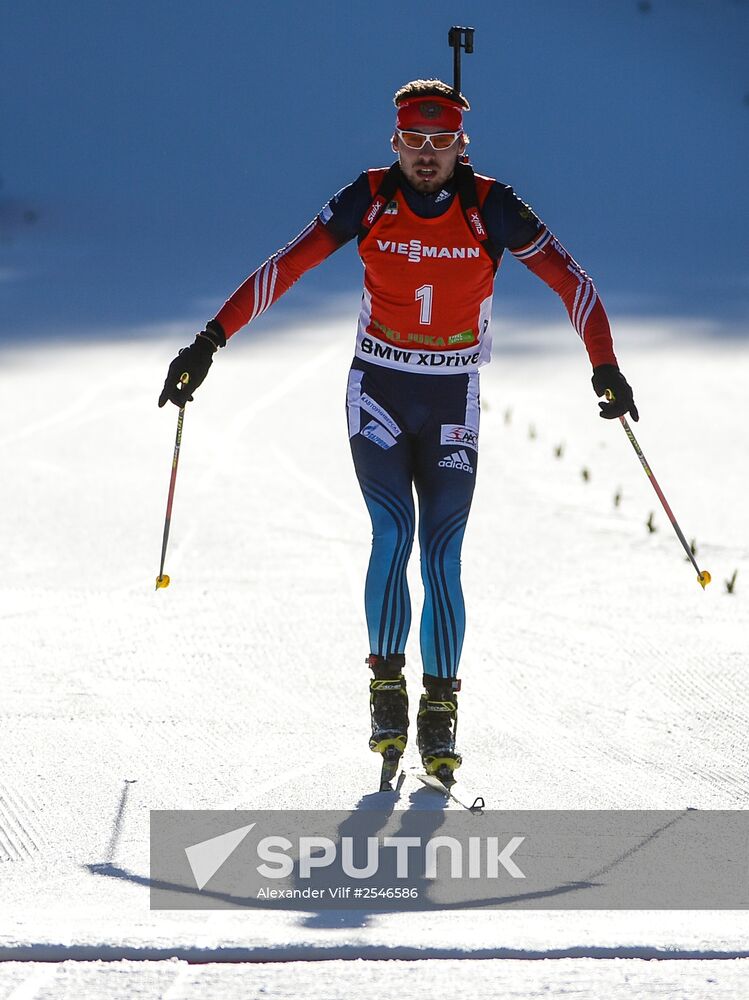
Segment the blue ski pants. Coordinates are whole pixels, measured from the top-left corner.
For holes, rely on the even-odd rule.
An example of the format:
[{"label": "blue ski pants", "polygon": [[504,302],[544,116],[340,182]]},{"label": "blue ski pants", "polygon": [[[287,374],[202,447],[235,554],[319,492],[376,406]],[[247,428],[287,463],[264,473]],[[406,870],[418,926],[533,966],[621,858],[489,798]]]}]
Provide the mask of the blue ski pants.
[{"label": "blue ski pants", "polygon": [[423,673],[444,678],[456,677],[465,633],[465,608],[460,578],[460,552],[473,494],[477,469],[479,417],[479,373],[441,375],[415,374],[355,360],[349,373],[347,407],[349,437],[356,473],[372,523],[372,547],[365,587],[365,608],[371,653],[383,656],[404,652],[411,622],[411,606],[406,570],[415,534],[414,488],[418,499],[418,531],[424,599],[420,630]]}]

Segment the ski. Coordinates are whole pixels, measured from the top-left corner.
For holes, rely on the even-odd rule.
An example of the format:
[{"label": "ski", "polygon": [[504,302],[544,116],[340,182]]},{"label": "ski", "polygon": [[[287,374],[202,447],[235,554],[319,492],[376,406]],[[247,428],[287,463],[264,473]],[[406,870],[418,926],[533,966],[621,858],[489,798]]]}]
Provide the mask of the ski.
[{"label": "ski", "polygon": [[468,801],[459,796],[452,790],[456,780],[450,781],[446,778],[444,781],[435,775],[429,775],[423,772],[417,771],[412,771],[413,775],[426,787],[435,791],[454,801],[462,807],[472,813],[482,813],[485,807],[485,802],[483,796],[477,796],[474,800],[469,806]]},{"label": "ski", "polygon": [[[380,779],[379,791],[393,791],[391,783],[398,770],[402,754],[394,747],[389,747],[382,755],[382,765]],[[396,791],[399,791],[403,783],[400,778]]]}]

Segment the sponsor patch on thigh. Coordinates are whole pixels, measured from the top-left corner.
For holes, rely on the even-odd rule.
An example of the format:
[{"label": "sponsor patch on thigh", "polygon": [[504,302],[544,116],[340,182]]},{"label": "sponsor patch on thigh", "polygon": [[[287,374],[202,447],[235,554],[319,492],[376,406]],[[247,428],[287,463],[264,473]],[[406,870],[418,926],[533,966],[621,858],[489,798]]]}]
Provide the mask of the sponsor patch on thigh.
[{"label": "sponsor patch on thigh", "polygon": [[360,430],[361,435],[384,449],[388,449],[397,443],[395,438],[383,427],[373,420]]},{"label": "sponsor patch on thigh", "polygon": [[386,410],[366,393],[362,391],[359,401],[359,405],[373,417],[380,421],[394,438],[401,434],[401,429],[397,423]]},{"label": "sponsor patch on thigh", "polygon": [[447,424],[441,424],[440,444],[445,445],[457,445],[470,448],[477,452],[478,448],[478,431],[465,425]]}]

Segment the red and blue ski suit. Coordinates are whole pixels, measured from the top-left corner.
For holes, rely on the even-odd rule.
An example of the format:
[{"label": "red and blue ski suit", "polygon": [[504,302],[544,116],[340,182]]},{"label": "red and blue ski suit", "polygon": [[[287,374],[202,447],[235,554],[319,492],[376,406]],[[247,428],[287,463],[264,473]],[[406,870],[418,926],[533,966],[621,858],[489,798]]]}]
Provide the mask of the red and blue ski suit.
[{"label": "red and blue ski suit", "polygon": [[[478,468],[480,394],[478,369],[490,360],[492,295],[495,273],[506,249],[559,294],[594,366],[616,363],[608,320],[593,282],[512,188],[459,164],[452,180],[437,194],[418,194],[393,167],[389,173],[397,182],[394,192],[379,198],[387,169],[368,170],[336,194],[296,239],[270,257],[237,289],[214,318],[228,337],[265,311],[297,278],[355,237],[364,266],[364,288],[346,400],[350,444],[356,472],[372,522],[373,540],[365,588],[365,606],[371,653],[386,657],[404,651],[412,620],[406,570],[416,530],[415,489],[418,500],[418,528],[424,600],[419,633],[424,674],[450,679],[457,674],[465,630],[465,609],[460,580],[460,554]],[[469,208],[460,194],[469,181],[474,200]]]}]

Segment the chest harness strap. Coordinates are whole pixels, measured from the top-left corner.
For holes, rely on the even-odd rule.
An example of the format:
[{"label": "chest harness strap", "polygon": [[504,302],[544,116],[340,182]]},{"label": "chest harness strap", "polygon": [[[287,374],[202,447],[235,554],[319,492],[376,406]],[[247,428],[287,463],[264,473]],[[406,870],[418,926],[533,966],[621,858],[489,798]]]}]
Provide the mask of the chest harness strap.
[{"label": "chest harness strap", "polygon": [[[457,162],[454,174],[458,196],[465,219],[475,237],[492,261],[496,272],[500,254],[491,241],[485,223],[481,214],[474,171],[470,164]],[[386,172],[377,190],[360,223],[358,237],[360,243],[369,233],[393,198],[400,185],[402,177],[399,163],[395,161]]]}]

